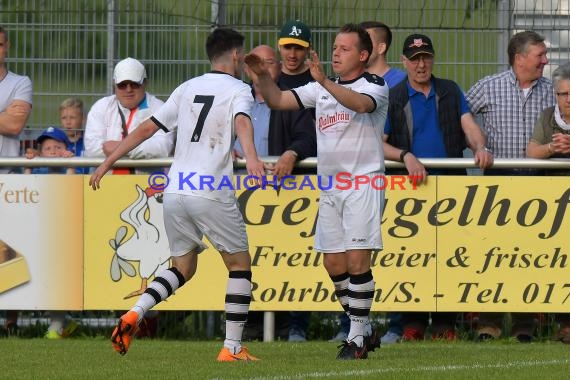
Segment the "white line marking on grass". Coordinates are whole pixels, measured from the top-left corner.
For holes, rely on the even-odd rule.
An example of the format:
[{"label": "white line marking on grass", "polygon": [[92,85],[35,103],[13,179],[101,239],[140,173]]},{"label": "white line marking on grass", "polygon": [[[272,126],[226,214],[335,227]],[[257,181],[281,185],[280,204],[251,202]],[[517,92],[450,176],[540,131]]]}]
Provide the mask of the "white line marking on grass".
[{"label": "white line marking on grass", "polygon": [[266,377],[258,377],[252,379],[254,380],[281,380],[292,379],[317,378],[339,377],[340,376],[371,375],[396,372],[410,373],[425,372],[442,372],[462,370],[481,369],[504,369],[526,367],[535,367],[542,366],[566,364],[570,363],[570,358],[563,360],[529,361],[516,361],[507,363],[485,364],[454,365],[432,366],[427,366],[414,368],[404,367],[395,368],[393,367],[363,370],[336,371],[334,372],[312,372],[294,375]]}]

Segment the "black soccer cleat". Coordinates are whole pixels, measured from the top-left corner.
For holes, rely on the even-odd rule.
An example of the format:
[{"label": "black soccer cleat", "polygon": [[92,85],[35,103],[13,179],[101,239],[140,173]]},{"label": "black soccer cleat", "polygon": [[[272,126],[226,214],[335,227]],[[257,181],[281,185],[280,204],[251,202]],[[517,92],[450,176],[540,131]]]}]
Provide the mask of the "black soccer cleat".
[{"label": "black soccer cleat", "polygon": [[380,340],[380,336],[377,330],[372,327],[372,330],[371,335],[367,336],[364,337],[364,344],[366,347],[368,352],[374,352],[376,348],[380,348],[381,343]]},{"label": "black soccer cleat", "polygon": [[362,347],[358,347],[354,342],[345,341],[337,347],[341,349],[337,355],[337,359],[342,360],[346,360],[367,359],[368,357],[368,353],[367,348],[365,343]]}]

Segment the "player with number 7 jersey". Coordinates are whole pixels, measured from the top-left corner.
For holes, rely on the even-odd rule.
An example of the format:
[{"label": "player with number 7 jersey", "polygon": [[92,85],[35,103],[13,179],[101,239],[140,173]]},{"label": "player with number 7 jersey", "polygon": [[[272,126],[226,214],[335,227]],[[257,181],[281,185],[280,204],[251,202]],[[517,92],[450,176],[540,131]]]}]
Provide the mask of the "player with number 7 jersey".
[{"label": "player with number 7 jersey", "polygon": [[159,111],[155,113],[151,119],[169,131],[177,128],[177,142],[175,150],[173,164],[169,172],[170,181],[164,192],[200,196],[226,203],[231,202],[234,196],[233,185],[230,181],[233,174],[233,162],[230,153],[234,143],[234,119],[238,114],[249,115],[254,102],[250,87],[242,81],[224,72],[213,71],[186,81],[177,88]]},{"label": "player with number 7 jersey", "polygon": [[[104,174],[112,167],[113,163],[161,129],[168,131],[178,130],[173,164],[169,172],[170,181],[163,198],[164,222],[170,250],[172,267],[154,274],[154,279],[132,308],[120,318],[111,338],[113,348],[120,354],[126,354],[142,317],[153,307],[170,297],[197,273],[197,256],[207,247],[203,240],[204,235],[220,254],[228,273],[225,300],[226,324],[226,339],[217,357],[217,361],[248,361],[259,360],[240,344],[250,305],[252,282],[251,262],[245,225],[232,185],[233,164],[231,154],[235,134],[239,139],[244,152],[248,174],[260,177],[264,175],[264,164],[258,158],[253,141],[253,128],[249,115],[254,101],[249,87],[238,78],[242,72],[244,61],[243,45],[244,37],[233,29],[218,28],[209,35],[206,42],[206,51],[212,64],[212,71],[187,81],[178,87],[163,106],[124,139],[112,153],[95,171],[90,179],[90,186],[97,190]],[[209,185],[203,187],[200,178],[210,178]],[[228,186],[219,186],[225,180]]]}]

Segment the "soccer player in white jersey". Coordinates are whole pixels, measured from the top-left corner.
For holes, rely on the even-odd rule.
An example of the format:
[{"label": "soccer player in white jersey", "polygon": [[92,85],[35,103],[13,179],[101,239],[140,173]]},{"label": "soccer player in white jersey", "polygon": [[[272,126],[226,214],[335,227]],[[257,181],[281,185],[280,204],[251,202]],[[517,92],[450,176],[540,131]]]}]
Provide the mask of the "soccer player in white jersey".
[{"label": "soccer player in white jersey", "polygon": [[[344,171],[352,176],[372,176],[384,173],[384,162],[382,132],[386,117],[388,101],[388,87],[381,77],[365,72],[366,64],[372,49],[372,43],[367,31],[357,24],[346,24],[338,31],[333,48],[332,66],[338,77],[333,80],[326,77],[315,52],[311,52],[310,70],[315,82],[287,91],[281,91],[272,81],[259,57],[252,55],[246,56],[246,71],[261,90],[266,101],[271,108],[280,109],[316,108],[316,117],[318,161],[317,170],[319,176],[334,176]],[[361,186],[356,190],[354,181],[350,190],[343,191],[336,189],[321,191],[314,249],[324,253],[324,265],[334,284],[337,297],[351,320],[350,331],[337,356],[338,359],[366,359],[369,351],[378,346],[377,334],[371,331],[369,316],[375,288],[370,263],[372,249],[382,249],[380,226],[384,193],[369,186]]]},{"label": "soccer player in white jersey", "polygon": [[[207,247],[201,240],[204,234],[220,253],[229,273],[225,300],[226,322],[226,340],[216,360],[223,361],[258,360],[240,343],[251,300],[251,263],[245,226],[231,183],[233,171],[231,152],[236,134],[239,139],[245,155],[248,174],[261,178],[264,174],[263,164],[258,158],[253,141],[253,129],[249,115],[254,101],[249,86],[238,79],[242,72],[244,58],[243,47],[244,37],[233,29],[218,28],[207,37],[206,49],[213,71],[182,83],[171,95],[165,104],[154,115],[126,137],[112,154],[96,169],[89,182],[93,189],[99,188],[101,178],[119,158],[161,129],[167,132],[177,129],[177,140],[173,164],[169,172],[171,180],[164,192],[164,220],[172,258],[172,267],[156,275],[154,279],[132,309],[122,316],[111,338],[114,349],[120,353],[125,354],[141,319],[148,310],[168,297],[195,274],[197,267],[197,255]],[[200,184],[199,178],[215,178],[214,190]]]}]

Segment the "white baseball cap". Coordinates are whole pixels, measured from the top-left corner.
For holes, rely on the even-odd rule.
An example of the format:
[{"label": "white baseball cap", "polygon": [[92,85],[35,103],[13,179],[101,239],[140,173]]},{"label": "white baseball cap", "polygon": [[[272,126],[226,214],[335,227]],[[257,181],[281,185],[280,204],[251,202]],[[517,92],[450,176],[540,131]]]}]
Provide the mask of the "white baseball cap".
[{"label": "white baseball cap", "polygon": [[147,77],[146,70],[143,64],[139,61],[133,58],[128,57],[122,60],[116,64],[114,71],[113,79],[115,84],[117,84],[125,81],[129,81],[137,83],[142,84]]}]

